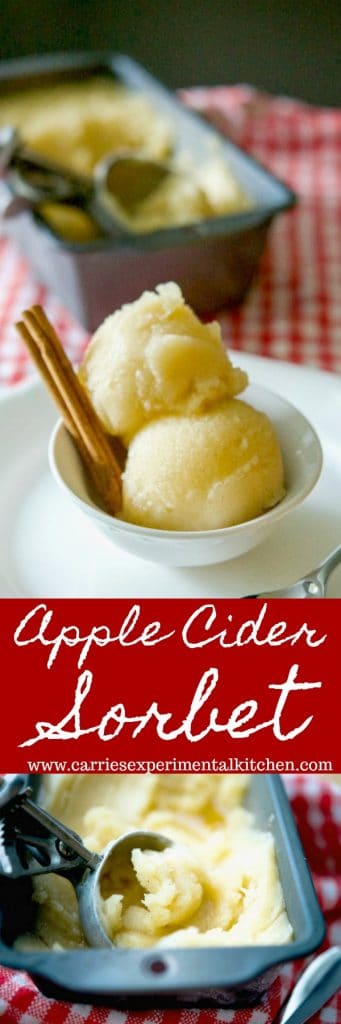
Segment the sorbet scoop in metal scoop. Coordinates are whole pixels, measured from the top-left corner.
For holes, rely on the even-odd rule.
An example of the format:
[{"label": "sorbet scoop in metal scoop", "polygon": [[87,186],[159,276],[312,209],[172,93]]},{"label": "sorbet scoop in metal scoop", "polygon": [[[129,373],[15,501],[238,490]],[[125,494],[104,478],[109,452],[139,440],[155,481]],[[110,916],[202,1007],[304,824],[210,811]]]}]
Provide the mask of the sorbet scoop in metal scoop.
[{"label": "sorbet scoop in metal scoop", "polygon": [[111,947],[112,943],[105,929],[101,911],[101,903],[104,896],[110,894],[110,888],[120,892],[120,887],[115,888],[115,877],[119,880],[122,870],[131,863],[131,854],[134,849],[145,850],[151,850],[160,852],[172,845],[171,840],[158,833],[147,831],[136,831],[125,834],[108,845],[102,855],[96,855],[97,861],[95,866],[87,867],[82,879],[77,888],[80,918],[85,935],[90,945]]},{"label": "sorbet scoop in metal scoop", "polygon": [[23,143],[17,131],[9,125],[0,128],[0,172],[6,177],[15,198],[15,210],[30,208],[49,201],[68,203],[87,211],[100,228],[111,237],[118,237],[130,232],[126,218],[133,215],[144,200],[149,197],[170,174],[177,173],[166,162],[153,159],[143,154],[122,151],[105,156],[95,165],[93,177],[78,174],[29,150]]},{"label": "sorbet scoop in metal scoop", "polygon": [[112,891],[121,891],[115,888],[115,875],[118,879],[131,863],[131,854],[134,849],[160,851],[172,845],[172,841],[159,833],[143,830],[130,832],[109,843],[103,853],[98,854],[88,850],[78,835],[48,813],[31,799],[31,790],[24,775],[5,775],[0,778],[0,874],[13,879],[47,873],[51,871],[71,876],[78,897],[80,920],[88,945],[98,947],[112,947],[112,943],[105,929],[101,910],[102,900],[109,895],[108,886],[112,886]]}]

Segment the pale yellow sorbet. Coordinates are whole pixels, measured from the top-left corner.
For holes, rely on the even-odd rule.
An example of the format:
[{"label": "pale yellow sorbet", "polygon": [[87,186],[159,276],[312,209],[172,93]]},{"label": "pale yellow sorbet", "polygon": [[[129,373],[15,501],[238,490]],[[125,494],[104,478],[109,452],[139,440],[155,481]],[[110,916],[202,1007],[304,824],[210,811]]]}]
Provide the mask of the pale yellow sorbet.
[{"label": "pale yellow sorbet", "polygon": [[211,530],[231,526],[254,518],[274,506],[284,496],[282,459],[279,443],[272,425],[266,415],[238,399],[228,399],[203,413],[191,417],[181,416],[165,417],[150,424],[140,431],[130,444],[127,462],[123,478],[123,518],[136,524],[154,528],[173,530]]},{"label": "pale yellow sorbet", "polygon": [[[272,834],[256,828],[253,817],[242,805],[248,785],[246,776],[202,775],[124,775],[115,776],[101,775],[48,778],[44,800],[49,810],[79,832],[90,848],[100,852],[110,840],[129,830],[143,828],[161,832],[175,842],[162,853],[134,849],[131,865],[116,878],[107,879],[102,904],[103,921],[111,939],[119,947],[242,945],[284,943],[291,941],[292,931],[285,908]],[[79,925],[76,898],[70,883],[65,879],[50,875],[34,881],[34,898],[37,903],[35,934],[21,937],[16,944],[20,949],[77,947],[85,944]]]},{"label": "pale yellow sorbet", "polygon": [[158,285],[155,292],[144,292],[139,299],[126,305],[105,320],[95,333],[78,373],[105,428],[114,435],[119,435],[127,445],[137,431],[152,419],[170,414],[191,414],[200,412],[222,398],[234,396],[243,390],[247,383],[247,375],[241,370],[233,367],[222,342],[220,325],[216,322],[204,325],[185,302],[180,289],[174,282]]},{"label": "pale yellow sorbet", "polygon": [[246,372],[233,366],[224,346],[218,322],[203,324],[185,302],[179,286],[172,282],[157,286],[156,292],[144,292],[138,300],[122,307],[98,328],[86,352],[79,376],[106,430],[120,437],[129,449],[122,479],[122,519],[149,528],[186,531],[221,529],[253,519],[278,503],[284,495],[284,480],[281,450],[273,426],[265,415],[235,397],[243,391],[248,382]]},{"label": "pale yellow sorbet", "polygon": [[172,128],[168,120],[156,110],[152,103],[141,93],[119,85],[109,76],[92,76],[84,81],[69,81],[27,89],[2,95],[0,101],[0,125],[12,124],[19,130],[26,144],[37,153],[78,173],[90,175],[99,159],[109,153],[120,151],[141,151],[152,158],[165,159],[171,151],[174,140]]},{"label": "pale yellow sorbet", "polygon": [[[12,124],[17,128],[26,144],[36,153],[79,174],[91,176],[98,161],[109,154],[132,153],[167,162],[170,173],[152,193],[134,209],[119,204],[112,212],[131,232],[140,233],[192,223],[208,218],[239,212],[249,208],[251,203],[227,163],[225,154],[218,139],[213,141],[212,150],[199,163],[185,150],[176,144],[175,133],[171,120],[158,110],[145,94],[118,84],[109,76],[92,76],[85,80],[69,81],[7,93],[0,98],[0,125]],[[92,218],[84,211],[66,204],[50,202],[41,205],[40,211],[50,226],[66,240],[77,242],[91,241],[101,233]]]}]

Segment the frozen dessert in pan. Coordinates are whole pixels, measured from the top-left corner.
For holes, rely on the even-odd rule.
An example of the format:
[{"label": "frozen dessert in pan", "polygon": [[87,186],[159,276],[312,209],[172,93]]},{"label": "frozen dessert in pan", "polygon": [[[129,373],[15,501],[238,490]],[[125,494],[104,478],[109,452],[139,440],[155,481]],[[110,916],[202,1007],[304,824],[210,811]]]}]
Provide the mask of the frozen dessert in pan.
[{"label": "frozen dessert in pan", "polygon": [[178,286],[169,282],[124,306],[105,321],[92,338],[79,372],[80,379],[106,431],[122,440],[127,447],[127,457],[122,480],[122,518],[138,525],[160,529],[185,531],[218,529],[244,522],[261,514],[279,502],[284,495],[283,467],[280,446],[274,429],[268,417],[239,398],[248,383],[246,372],[233,366],[222,340],[218,322],[203,324],[185,302]]},{"label": "frozen dessert in pan", "polygon": [[[282,944],[292,940],[292,930],[287,914],[278,870],[274,840],[270,832],[257,826],[252,814],[243,805],[249,782],[246,776],[144,774],[111,776],[107,774],[47,777],[44,799],[47,808],[81,835],[88,848],[101,852],[109,841],[124,833],[141,828],[161,832],[174,842],[162,852],[133,850],[130,862],[118,867],[113,877],[107,876],[102,894],[102,918],[109,936],[119,948],[135,948]],[[34,930],[16,941],[17,949],[63,949],[86,945],[79,921],[76,895],[69,880],[52,874],[36,878],[33,882],[33,899],[36,908]]]},{"label": "frozen dessert in pan", "polygon": [[79,174],[91,174],[98,160],[107,154],[119,151],[143,151],[152,158],[161,159],[167,158],[173,147],[173,132],[168,120],[156,110],[148,98],[141,93],[116,83],[112,76],[92,75],[84,80],[59,82],[17,90],[2,95],[0,103],[0,124],[12,124],[19,130],[26,144],[36,153]]},{"label": "frozen dessert in pan", "polygon": [[[36,86],[4,95],[0,98],[0,125],[12,124],[33,153],[70,171],[91,178],[99,161],[110,154],[140,155],[166,163],[170,173],[132,211],[123,204],[116,205],[114,212],[124,228],[136,234],[194,223],[210,218],[232,214],[248,209],[252,204],[230,167],[217,139],[210,153],[199,164],[183,145],[177,146],[175,130],[170,118],[157,109],[143,93],[120,84],[110,75],[92,75],[86,80],[57,82],[42,89]],[[37,210],[53,230],[67,241],[84,243],[93,241],[103,233],[100,226],[87,211],[69,203],[42,200]]]},{"label": "frozen dessert in pan", "polygon": [[232,832],[228,843],[225,828],[217,829],[207,842],[207,860],[203,862],[203,847],[177,844],[161,852],[136,849],[132,853],[130,870],[126,870],[123,880],[111,879],[111,892],[102,902],[102,919],[108,933],[114,944],[122,948],[147,948],[154,945],[170,947],[216,946],[287,943],[292,936],[279,881],[272,835],[258,831],[232,814],[230,818]]}]

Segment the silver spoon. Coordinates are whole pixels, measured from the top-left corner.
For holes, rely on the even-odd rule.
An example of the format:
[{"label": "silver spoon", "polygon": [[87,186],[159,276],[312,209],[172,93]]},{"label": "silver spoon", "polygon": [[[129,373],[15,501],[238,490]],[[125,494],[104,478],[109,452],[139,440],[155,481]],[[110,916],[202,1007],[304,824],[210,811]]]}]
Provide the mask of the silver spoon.
[{"label": "silver spoon", "polygon": [[74,204],[86,210],[103,230],[110,236],[130,232],[124,221],[124,215],[133,215],[138,207],[173,170],[167,163],[129,152],[123,152],[107,155],[98,162],[94,170],[93,178],[79,175],[32,152],[24,145],[16,130],[10,126],[4,126],[0,131],[0,171],[6,176],[16,201],[15,209],[18,210],[18,202],[25,208],[31,208],[43,202],[54,201]]},{"label": "silver spoon", "polygon": [[322,562],[318,566],[296,582],[286,587],[267,592],[245,595],[245,597],[272,598],[321,598],[325,597],[327,583],[330,576],[333,571],[341,562],[341,544]]},{"label": "silver spoon", "polygon": [[284,1008],[276,1019],[277,1024],[303,1024],[325,1004],[339,989],[341,985],[341,947],[332,947],[315,958],[301,974]]},{"label": "silver spoon", "polygon": [[[80,920],[88,945],[98,947],[113,947],[104,925],[101,910],[102,900],[105,896],[105,885],[108,879],[115,887],[115,875],[119,870],[130,865],[133,848],[161,851],[172,845],[172,841],[159,833],[143,830],[129,832],[109,843],[103,853],[98,854],[88,850],[77,833],[69,829],[33,801],[25,775],[4,775],[0,780],[0,805],[3,809],[3,817],[0,821],[0,873],[15,879],[25,876],[32,876],[49,872],[74,873],[78,876],[75,886],[79,904]],[[32,820],[48,832],[47,838],[38,833],[29,834],[29,824]]]}]

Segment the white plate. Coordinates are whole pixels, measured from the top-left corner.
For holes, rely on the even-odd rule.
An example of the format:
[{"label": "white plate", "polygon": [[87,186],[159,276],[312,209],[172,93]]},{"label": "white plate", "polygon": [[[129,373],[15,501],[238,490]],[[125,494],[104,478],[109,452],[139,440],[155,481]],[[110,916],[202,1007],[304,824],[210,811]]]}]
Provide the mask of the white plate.
[{"label": "white plate", "polygon": [[[0,571],[0,596],[5,597],[194,597],[231,597],[287,585],[310,569],[341,541],[341,384],[338,376],[281,362],[238,353],[236,361],[247,370],[252,381],[273,389],[301,409],[318,432],[324,453],[324,466],[321,477],[313,493],[298,510],[293,511],[273,535],[254,551],[223,565],[184,569],[169,568],[146,562],[113,547],[61,492],[52,478],[47,463],[47,444],[52,425],[56,419],[55,410],[40,383],[21,386],[2,395],[0,401],[0,468],[1,490],[0,517],[1,556]],[[330,580],[328,596],[341,597],[341,566]]]}]

